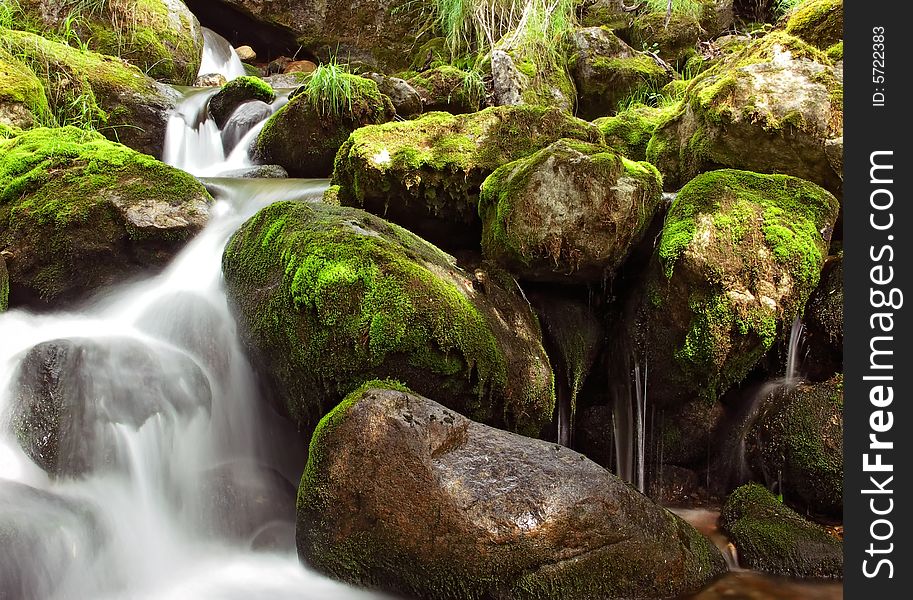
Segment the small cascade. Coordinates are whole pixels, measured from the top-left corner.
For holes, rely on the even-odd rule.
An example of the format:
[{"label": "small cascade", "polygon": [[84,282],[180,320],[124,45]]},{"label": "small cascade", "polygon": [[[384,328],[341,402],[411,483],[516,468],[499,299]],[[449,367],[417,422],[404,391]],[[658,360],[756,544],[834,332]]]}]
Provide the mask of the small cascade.
[{"label": "small cascade", "polygon": [[[209,101],[218,92],[219,88],[184,88],[184,96],[169,119],[162,161],[200,177],[215,177],[254,166],[250,149],[269,117],[287,103],[290,90],[277,92],[276,100],[270,105],[250,102],[241,105],[224,126],[224,132],[209,115]],[[199,75],[214,73],[222,74],[229,80],[245,74],[235,51],[228,42],[210,30],[204,29],[204,56]],[[263,110],[254,112],[248,107],[255,103]],[[251,114],[256,116],[252,119],[248,118]]]},{"label": "small cascade", "polygon": [[793,323],[787,348],[787,354],[785,370],[783,377],[773,379],[763,384],[751,397],[744,412],[739,419],[739,436],[737,448],[737,480],[741,483],[749,480],[750,474],[746,453],[746,439],[750,430],[757,420],[764,401],[773,394],[782,394],[801,382],[800,370],[801,364],[801,348],[804,332],[804,326],[801,316],[797,316]]},{"label": "small cascade", "polygon": [[719,525],[720,512],[716,510],[680,508],[670,508],[669,510],[687,522],[704,535],[709,538],[720,551],[723,556],[730,571],[736,571],[740,570],[737,551],[734,545],[723,532]]},{"label": "small cascade", "polygon": [[231,44],[224,38],[215,32],[207,28],[203,28],[204,45],[199,75],[221,74],[229,81],[246,74],[243,64]]}]

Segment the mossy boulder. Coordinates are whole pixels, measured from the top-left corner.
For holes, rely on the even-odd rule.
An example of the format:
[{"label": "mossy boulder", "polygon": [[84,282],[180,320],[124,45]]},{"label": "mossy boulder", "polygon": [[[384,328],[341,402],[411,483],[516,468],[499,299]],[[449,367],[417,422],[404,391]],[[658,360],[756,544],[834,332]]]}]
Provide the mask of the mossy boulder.
[{"label": "mossy boulder", "polygon": [[423,112],[445,111],[454,114],[470,113],[478,111],[484,98],[484,87],[472,86],[473,81],[468,73],[451,66],[442,65],[408,78],[406,82],[417,91],[421,99]]},{"label": "mossy boulder", "polygon": [[[77,13],[77,20],[68,24],[74,34],[91,49],[102,54],[120,57],[135,65],[151,77],[171,84],[188,85],[193,83],[200,67],[203,45],[202,29],[196,18],[181,0],[123,0],[114,2],[97,2],[99,9],[90,8]],[[61,30],[67,18],[74,14],[74,2],[62,2],[58,0],[17,0],[27,16],[40,23],[48,30]]]},{"label": "mossy boulder", "polygon": [[659,405],[675,405],[698,398],[710,403],[745,377],[799,313],[817,285],[839,207],[838,201],[822,187],[793,177],[727,170],[704,173],[683,187],[669,209],[649,271],[634,300],[637,316],[631,320],[632,334],[648,365],[663,365],[650,371],[650,398]]},{"label": "mossy boulder", "polygon": [[210,412],[212,393],[207,375],[194,359],[182,351],[164,346],[152,346],[131,338],[106,337],[58,339],[43,342],[29,349],[14,375],[10,409],[11,426],[23,451],[48,473],[55,476],[76,477],[96,469],[113,470],[129,468],[125,457],[119,453],[119,436],[112,426],[119,426],[136,430],[153,417],[172,427],[175,419]]},{"label": "mossy boulder", "polygon": [[306,87],[300,89],[285,106],[280,109],[267,121],[257,139],[254,151],[256,159],[262,164],[276,164],[282,166],[292,177],[326,177],[333,171],[333,162],[337,152],[355,130],[368,125],[384,123],[394,117],[395,111],[389,98],[381,94],[375,82],[355,75],[343,74],[342,78],[347,79],[351,92],[339,105],[335,105],[321,92],[309,92]]},{"label": "mossy boulder", "polygon": [[192,176],[119,144],[108,141],[99,134],[69,127],[58,129],[34,129],[0,143],[0,251],[8,251],[7,264],[12,289],[11,304],[38,307],[56,306],[85,297],[98,289],[165,265],[192,235],[198,232],[207,221],[210,196]]},{"label": "mossy boulder", "polygon": [[10,289],[9,282],[9,275],[4,255],[0,255],[0,312],[3,312],[7,310],[9,305],[9,293]]},{"label": "mossy boulder", "polygon": [[702,6],[701,12],[698,18],[702,31],[701,40],[712,40],[718,37],[732,27],[735,21],[734,0],[699,0]]},{"label": "mossy boulder", "polygon": [[815,514],[840,517],[843,507],[843,376],[839,373],[826,382],[814,384],[800,384],[790,389],[777,391],[763,401],[759,415],[748,435],[747,448],[749,462],[754,471],[770,482],[780,482],[785,500]]},{"label": "mossy boulder", "polygon": [[573,52],[569,65],[577,90],[577,114],[587,120],[614,114],[620,106],[634,96],[659,89],[672,79],[672,75],[661,66],[649,55],[635,50],[620,39],[609,29],[602,27],[592,27],[577,30],[572,39]]},{"label": "mossy boulder", "polygon": [[388,382],[371,382],[349,396],[321,422],[312,439],[298,498],[297,541],[299,556],[317,570],[339,580],[408,597],[446,600],[485,598],[588,600],[595,598],[670,598],[696,591],[726,570],[719,551],[689,524],[654,503],[603,468],[575,452],[544,441],[526,438],[475,423],[435,402]]},{"label": "mossy boulder", "polygon": [[799,578],[840,579],[843,574],[843,544],[822,527],[807,520],[781,502],[765,488],[757,484],[749,484],[736,489],[728,498],[721,512],[719,524],[737,548],[740,566],[772,574]]},{"label": "mossy boulder", "polygon": [[394,377],[425,393],[435,392],[452,409],[464,411],[480,421],[534,435],[551,419],[554,403],[552,372],[535,317],[513,280],[490,270],[464,271],[446,254],[406,230],[355,208],[285,202],[263,209],[235,234],[224,253],[223,264],[228,294],[238,316],[240,335],[258,363],[266,367],[287,413],[304,428],[313,427],[328,410],[364,381],[379,377]]},{"label": "mossy boulder", "polygon": [[791,12],[786,23],[786,32],[801,39],[822,50],[826,50],[843,41],[844,19],[843,4],[842,0],[806,0],[797,5],[795,9]]},{"label": "mossy boulder", "polygon": [[483,222],[482,247],[484,254],[522,279],[542,282],[599,284],[611,278],[634,244],[640,241],[662,201],[661,176],[650,163],[630,161],[610,148],[563,138],[535,154],[500,167],[484,181],[481,189],[479,212]]},{"label": "mossy boulder", "polygon": [[662,410],[655,418],[656,451],[664,466],[670,465],[695,467],[706,463],[711,454],[717,430],[724,418],[724,408],[720,402],[708,402],[698,398],[682,405]]},{"label": "mossy boulder", "polygon": [[721,167],[731,167],[765,173],[784,173],[807,179],[835,192],[841,188],[840,179],[832,167],[826,152],[826,141],[842,135],[843,120],[842,105],[843,87],[841,77],[824,54],[798,39],[776,31],[764,37],[694,79],[687,90],[679,112],[657,128],[648,148],[647,159],[663,172],[665,189],[676,189],[699,173]]},{"label": "mossy boulder", "polygon": [[694,16],[674,11],[667,24],[665,11],[647,13],[636,18],[623,33],[625,37],[633,47],[638,48],[652,49],[664,60],[674,65],[683,65],[685,61],[696,53],[696,46],[703,31],[699,20]]},{"label": "mossy boulder", "polygon": [[343,205],[360,207],[396,222],[423,237],[445,248],[478,247],[481,233],[481,221],[478,214],[479,192],[483,181],[499,166],[534,153],[562,137],[597,143],[603,138],[596,126],[572,117],[560,110],[529,106],[489,108],[477,113],[462,115],[430,113],[412,121],[365,127],[354,132],[338,152],[332,182],[340,186],[338,198]]},{"label": "mossy boulder", "polygon": [[803,376],[814,381],[823,381],[842,370],[843,360],[844,292],[843,254],[828,259],[822,272],[820,284],[809,300],[804,317],[806,337],[804,343],[806,351],[801,364]]},{"label": "mossy boulder", "polygon": [[53,123],[53,119],[45,92],[41,82],[28,66],[16,59],[0,46],[0,125],[22,129],[26,129],[39,125]]},{"label": "mossy boulder", "polygon": [[235,79],[223,86],[221,90],[210,99],[208,106],[209,113],[220,129],[224,127],[236,109],[242,104],[249,101],[258,101],[268,104],[272,103],[276,97],[274,90],[270,85],[258,77],[244,76]]},{"label": "mossy boulder", "polygon": [[503,42],[495,46],[484,66],[487,75],[490,75],[490,104],[497,106],[511,106],[528,105],[558,108],[570,114],[574,113],[577,92],[573,81],[562,58],[554,56],[550,51],[537,52],[524,47],[513,47]]},{"label": "mossy boulder", "polygon": [[370,73],[364,76],[375,82],[378,86],[379,92],[390,98],[398,117],[411,118],[418,116],[425,110],[424,103],[426,96],[421,93],[407,81],[401,78],[375,73]]},{"label": "mossy boulder", "polygon": [[646,160],[646,154],[647,146],[657,126],[676,112],[679,108],[675,104],[660,108],[646,105],[638,104],[613,116],[598,118],[593,123],[598,126],[605,136],[605,143],[618,151],[629,159],[637,161]]},{"label": "mossy boulder", "polygon": [[75,48],[26,32],[0,29],[0,39],[13,55],[33,71],[43,85],[56,124],[93,128],[100,131],[108,138],[153,156],[161,156],[170,112],[179,100],[179,94],[171,87],[157,82],[133,66],[119,59]]}]

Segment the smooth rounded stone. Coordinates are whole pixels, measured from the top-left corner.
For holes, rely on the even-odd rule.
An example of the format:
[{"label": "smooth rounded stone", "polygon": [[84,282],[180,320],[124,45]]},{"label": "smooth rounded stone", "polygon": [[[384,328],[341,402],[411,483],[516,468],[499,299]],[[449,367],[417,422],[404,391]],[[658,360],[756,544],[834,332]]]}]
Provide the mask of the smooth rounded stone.
[{"label": "smooth rounded stone", "polygon": [[333,170],[334,159],[339,149],[346,141],[352,132],[365,126],[387,122],[395,116],[395,111],[389,98],[381,94],[373,81],[356,75],[341,74],[351,87],[351,93],[340,106],[334,107],[331,99],[324,96],[311,97],[305,87],[290,95],[290,100],[269,119],[258,136],[253,153],[258,163],[282,165],[293,177],[327,177]]},{"label": "smooth rounded stone", "polygon": [[224,380],[229,375],[232,358],[231,354],[234,332],[229,322],[219,314],[218,309],[205,297],[188,292],[179,292],[164,297],[148,308],[136,321],[137,328],[150,334],[156,338],[169,342],[192,355],[205,368],[219,380]]},{"label": "smooth rounded stone", "polygon": [[730,495],[723,507],[720,517],[720,526],[736,546],[740,565],[746,568],[788,577],[824,579],[840,579],[843,575],[843,544],[822,527],[809,521],[782,503],[764,487],[757,484],[748,484],[737,489]]},{"label": "smooth rounded stone", "polygon": [[235,461],[211,469],[201,474],[201,481],[199,514],[204,529],[214,534],[241,540],[259,540],[264,546],[272,540],[275,544],[281,542],[282,536],[279,529],[263,530],[276,521],[287,523],[295,522],[296,487],[276,471],[266,466],[247,461]]},{"label": "smooth rounded stone", "polygon": [[475,423],[435,402],[401,389],[378,389],[373,381],[354,393],[330,413],[315,432],[299,492],[297,528],[298,555],[320,573],[357,585],[430,600],[490,597],[521,599],[667,598],[698,590],[727,570],[722,556],[710,541],[678,517],[655,504],[609,472],[575,452],[544,441],[526,438]]},{"label": "smooth rounded stone", "polygon": [[419,92],[405,80],[377,73],[368,73],[366,77],[377,83],[379,91],[390,98],[397,115],[407,119],[420,115],[423,111],[423,99]]},{"label": "smooth rounded stone", "polygon": [[232,178],[253,179],[283,179],[288,178],[288,174],[286,170],[278,165],[259,165],[251,167],[226,171],[221,174],[222,177]]},{"label": "smooth rounded stone", "polygon": [[337,196],[343,205],[359,207],[389,219],[445,249],[478,249],[481,229],[478,207],[481,184],[497,167],[526,156],[562,138],[569,138],[596,143],[602,142],[602,135],[597,127],[558,110],[535,106],[500,106],[465,115],[430,113],[413,120],[363,127],[353,133],[337,153],[332,183],[340,187]]},{"label": "smooth rounded stone", "polygon": [[11,305],[40,309],[57,308],[80,301],[103,288],[164,267],[207,222],[211,198],[203,186],[191,175],[106,139],[97,133],[67,127],[51,129],[34,129],[0,143],[0,223],[0,248],[4,248],[12,293]]},{"label": "smooth rounded stone", "polygon": [[196,87],[221,87],[227,84],[227,80],[224,75],[217,73],[200,74],[195,80],[193,86]]},{"label": "smooth rounded stone", "polygon": [[301,73],[308,74],[314,72],[317,68],[317,64],[308,60],[298,60],[290,62],[284,69],[283,73],[287,74],[292,73]]},{"label": "smooth rounded stone", "polygon": [[613,32],[601,27],[590,27],[577,30],[572,37],[573,52],[569,65],[577,91],[577,114],[582,118],[589,120],[614,114],[623,102],[637,93],[660,88],[671,80],[672,76],[649,55],[635,50],[619,38]]},{"label": "smooth rounded stone", "polygon": [[222,144],[226,153],[230,153],[244,137],[248,133],[257,125],[271,116],[273,112],[270,105],[260,100],[250,100],[238,106],[224,124],[221,133]]},{"label": "smooth rounded stone", "polygon": [[241,61],[249,63],[253,62],[257,59],[257,55],[253,48],[247,45],[236,47],[235,51]]},{"label": "smooth rounded stone", "polygon": [[650,163],[630,161],[608,147],[561,139],[529,157],[504,165],[485,180],[481,188],[479,211],[483,223],[481,248],[487,259],[493,260],[524,280],[557,283],[601,283],[610,279],[628,255],[633,245],[640,241],[662,203],[661,176]]},{"label": "smooth rounded stone", "polygon": [[221,130],[240,106],[253,101],[259,101],[268,105],[274,101],[276,97],[274,90],[268,83],[257,77],[243,76],[235,79],[224,85],[220,91],[210,98],[208,105],[208,112]]},{"label": "smooth rounded stone", "polygon": [[198,365],[187,355],[161,346],[153,347],[131,338],[94,338],[61,339],[40,343],[29,350],[14,376],[10,414],[13,429],[24,452],[50,474],[60,476],[79,476],[93,469],[120,465],[126,459],[121,454],[117,427],[139,428],[152,417],[159,417],[169,424],[211,409],[211,394],[209,381]]},{"label": "smooth rounded stone", "polygon": [[741,383],[779,337],[787,337],[791,324],[819,282],[832,231],[839,212],[839,202],[828,191],[812,183],[793,177],[724,169],[704,173],[688,183],[673,200],[647,271],[632,297],[627,328],[643,364],[650,364],[649,399],[659,407],[680,406],[693,400],[712,404],[734,385]]},{"label": "smooth rounded stone", "polygon": [[297,88],[307,81],[307,74],[303,73],[290,73],[288,74],[274,74],[263,77],[262,79],[271,85],[275,90],[286,89],[292,89]]},{"label": "smooth rounded stone", "polygon": [[843,375],[839,373],[826,382],[814,384],[800,384],[790,389],[776,391],[762,401],[757,418],[746,436],[746,452],[749,463],[755,473],[770,485],[778,484],[784,500],[814,514],[836,517],[842,516],[844,471],[843,448]]},{"label": "smooth rounded stone", "polygon": [[819,286],[812,295],[807,305],[804,318],[805,330],[804,346],[805,353],[799,366],[802,377],[814,381],[822,381],[841,371],[843,366],[844,288],[843,255],[830,257],[825,264]]},{"label": "smooth rounded stone", "polygon": [[49,106],[59,122],[70,122],[90,126],[111,140],[152,156],[162,156],[167,127],[172,111],[180,101],[181,95],[174,87],[157,82],[139,69],[118,58],[80,49],[24,31],[5,29],[0,31],[0,41],[7,51],[29,65],[43,86]]},{"label": "smooth rounded stone", "polygon": [[481,267],[465,270],[453,258],[412,233],[361,210],[318,203],[278,202],[260,211],[237,231],[226,247],[222,262],[228,298],[237,318],[240,338],[286,412],[306,432],[347,394],[365,381],[380,377],[397,379],[425,393],[437,392],[444,403],[495,426],[536,435],[551,419],[554,407],[553,374],[536,317],[514,281],[497,270]]},{"label": "smooth rounded stone", "polygon": [[18,600],[44,600],[55,596],[60,592],[59,588],[69,575],[92,564],[104,545],[100,520],[88,505],[13,481],[0,480],[0,597]]},{"label": "smooth rounded stone", "polygon": [[726,167],[765,173],[783,173],[811,181],[837,194],[843,186],[826,149],[827,141],[843,136],[843,75],[821,51],[781,31],[775,31],[753,42],[741,52],[733,53],[712,68],[699,74],[688,86],[678,112],[656,129],[647,149],[647,159],[663,173],[665,190],[675,190],[700,173]]}]

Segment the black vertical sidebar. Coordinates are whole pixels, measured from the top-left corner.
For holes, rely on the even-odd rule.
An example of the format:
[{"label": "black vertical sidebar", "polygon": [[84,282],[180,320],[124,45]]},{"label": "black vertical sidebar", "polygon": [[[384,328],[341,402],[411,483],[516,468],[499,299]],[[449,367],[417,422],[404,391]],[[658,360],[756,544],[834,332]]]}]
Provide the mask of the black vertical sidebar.
[{"label": "black vertical sidebar", "polygon": [[913,288],[909,286],[913,272],[913,215],[908,205],[913,199],[909,192],[913,169],[909,159],[911,98],[906,97],[912,24],[901,16],[906,2],[849,0],[844,3],[845,23],[844,52],[844,181],[843,208],[845,296],[844,351],[845,368],[844,429],[845,476],[844,501],[845,547],[844,580],[845,597],[850,600],[909,598],[913,592],[913,533],[910,528],[910,492],[913,481],[913,412],[910,407],[913,390],[913,356],[908,302],[913,302]]}]

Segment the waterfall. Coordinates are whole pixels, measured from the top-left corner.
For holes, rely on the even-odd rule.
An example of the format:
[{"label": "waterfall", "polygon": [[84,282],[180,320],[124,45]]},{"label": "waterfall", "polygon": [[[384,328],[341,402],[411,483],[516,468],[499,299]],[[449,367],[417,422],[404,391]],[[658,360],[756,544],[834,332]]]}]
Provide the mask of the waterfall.
[{"label": "waterfall", "polygon": [[[278,200],[319,201],[328,184],[325,180],[211,178],[203,181],[215,199],[208,224],[160,274],[105,290],[76,310],[38,315],[19,308],[0,314],[0,568],[0,596],[27,600],[51,598],[337,598],[344,600],[379,598],[379,594],[352,589],[309,571],[300,564],[294,545],[296,488],[307,454],[307,442],[260,397],[251,367],[242,351],[223,287],[220,256],[231,234],[259,209]],[[214,143],[220,132],[208,118],[205,107],[215,90],[192,90],[173,116],[164,154],[170,163],[197,173],[215,173],[248,160],[244,139],[252,140],[258,128],[250,129],[229,156]],[[203,68],[236,74],[235,57],[224,41],[208,32]]]},{"label": "waterfall", "polygon": [[642,492],[646,491],[646,445],[647,429],[646,425],[647,403],[647,378],[648,372],[646,365],[642,373],[638,359],[634,358],[634,366],[628,379],[621,385],[616,385],[613,390],[613,421],[616,449],[616,474]]},{"label": "waterfall", "polygon": [[[245,124],[249,127],[235,143],[233,136],[226,136],[209,114],[208,107],[210,99],[218,92],[219,88],[185,88],[183,97],[169,119],[162,161],[201,177],[213,177],[255,166],[250,152],[253,144],[269,117],[287,103],[290,90],[278,91],[275,99],[255,122]],[[200,74],[220,73],[230,80],[244,74],[240,61],[230,44],[212,31],[204,29],[204,53]],[[230,118],[224,128],[235,127]],[[250,103],[244,103],[236,111],[240,111]]]}]

